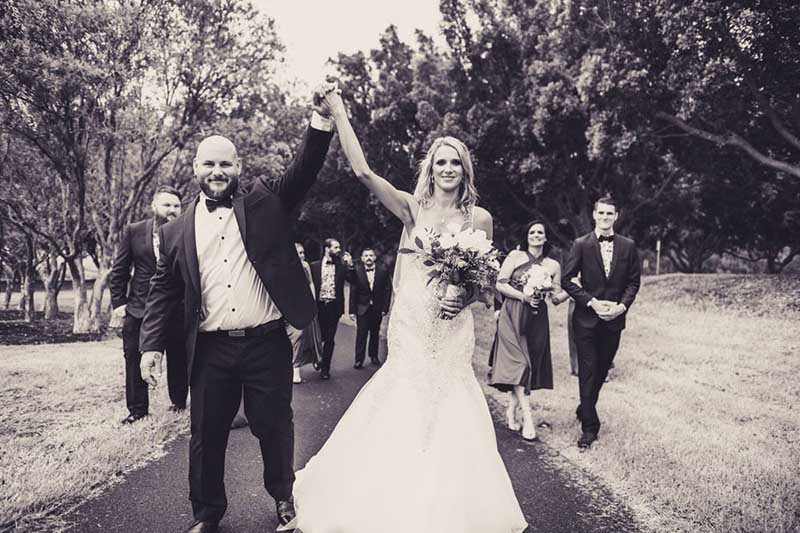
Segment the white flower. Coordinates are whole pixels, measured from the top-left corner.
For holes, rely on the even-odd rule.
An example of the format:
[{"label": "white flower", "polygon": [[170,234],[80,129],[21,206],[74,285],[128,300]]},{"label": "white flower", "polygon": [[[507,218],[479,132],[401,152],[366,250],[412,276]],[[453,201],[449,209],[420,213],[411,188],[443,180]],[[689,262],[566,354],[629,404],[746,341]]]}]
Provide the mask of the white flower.
[{"label": "white flower", "polygon": [[459,243],[455,235],[448,233],[443,233],[439,238],[439,243],[442,249],[446,250],[454,247]]},{"label": "white flower", "polygon": [[445,229],[450,233],[455,235],[461,232],[461,225],[455,222],[451,222],[446,225]]},{"label": "white flower", "polygon": [[481,230],[466,230],[457,235],[458,242],[462,249],[474,251],[481,255],[489,254],[493,247],[493,243],[487,237],[485,231]]},{"label": "white flower", "polygon": [[524,287],[529,287],[532,289],[543,290],[552,289],[553,286],[552,281],[552,277],[549,271],[545,268],[538,264],[532,266],[527,273],[527,279]]}]

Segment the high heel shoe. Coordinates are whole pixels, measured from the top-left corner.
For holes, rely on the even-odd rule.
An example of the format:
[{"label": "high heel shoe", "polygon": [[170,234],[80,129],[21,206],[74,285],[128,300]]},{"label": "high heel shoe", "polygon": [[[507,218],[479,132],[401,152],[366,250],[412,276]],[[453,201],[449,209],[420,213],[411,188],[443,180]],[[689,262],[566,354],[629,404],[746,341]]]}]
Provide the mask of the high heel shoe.
[{"label": "high heel shoe", "polygon": [[523,410],[523,418],[522,437],[525,441],[532,442],[538,442],[539,440],[536,433],[535,425],[533,421],[532,414]]},{"label": "high heel shoe", "polygon": [[510,430],[514,431],[518,431],[522,428],[516,417],[516,404],[510,404],[506,411],[506,415],[507,425]]}]

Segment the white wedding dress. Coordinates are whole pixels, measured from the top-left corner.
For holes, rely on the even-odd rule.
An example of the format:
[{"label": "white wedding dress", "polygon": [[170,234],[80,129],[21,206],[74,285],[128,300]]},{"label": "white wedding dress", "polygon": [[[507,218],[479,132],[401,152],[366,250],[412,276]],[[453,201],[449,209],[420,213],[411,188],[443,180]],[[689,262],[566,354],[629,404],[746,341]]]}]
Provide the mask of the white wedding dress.
[{"label": "white wedding dress", "polygon": [[298,474],[293,488],[297,519],[292,525],[304,533],[520,533],[527,526],[498,450],[493,424],[484,395],[471,366],[475,340],[472,311],[465,309],[451,321],[437,318],[438,305],[432,286],[426,286],[426,268],[411,256],[401,256],[404,264],[388,326],[388,354],[386,362],[363,387],[322,448]]}]

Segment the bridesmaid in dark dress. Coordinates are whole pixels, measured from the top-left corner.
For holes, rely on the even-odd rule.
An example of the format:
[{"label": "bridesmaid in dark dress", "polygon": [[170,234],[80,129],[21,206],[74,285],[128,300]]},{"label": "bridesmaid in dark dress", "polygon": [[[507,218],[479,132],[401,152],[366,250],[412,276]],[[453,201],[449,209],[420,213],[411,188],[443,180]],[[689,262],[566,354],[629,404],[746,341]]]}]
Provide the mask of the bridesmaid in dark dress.
[{"label": "bridesmaid in dark dress", "polygon": [[558,262],[548,257],[549,249],[545,225],[540,221],[532,221],[527,227],[520,249],[510,252],[502,265],[497,284],[497,290],[505,297],[498,320],[496,341],[492,351],[493,365],[490,384],[500,390],[509,392],[509,402],[507,410],[507,422],[510,429],[519,431],[520,427],[516,414],[518,406],[522,413],[522,437],[528,441],[537,440],[529,396],[532,389],[553,389],[553,379],[548,312],[546,302],[534,295],[525,295],[521,289],[526,274],[533,265],[539,264],[551,274],[553,285],[551,300],[557,305],[569,298],[560,286],[561,269]]}]

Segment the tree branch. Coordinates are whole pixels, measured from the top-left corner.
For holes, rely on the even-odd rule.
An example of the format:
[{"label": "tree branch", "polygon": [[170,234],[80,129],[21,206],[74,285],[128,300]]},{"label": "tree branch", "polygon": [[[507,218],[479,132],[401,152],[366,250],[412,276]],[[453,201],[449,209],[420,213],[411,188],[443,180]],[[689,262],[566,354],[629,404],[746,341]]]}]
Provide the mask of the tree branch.
[{"label": "tree branch", "polygon": [[686,132],[720,146],[732,146],[738,148],[746,153],[756,161],[765,166],[794,176],[800,179],[800,167],[772,158],[762,153],[743,138],[737,134],[730,132],[726,134],[716,134],[694,127],[674,116],[664,112],[657,112],[656,117],[666,121]]}]

